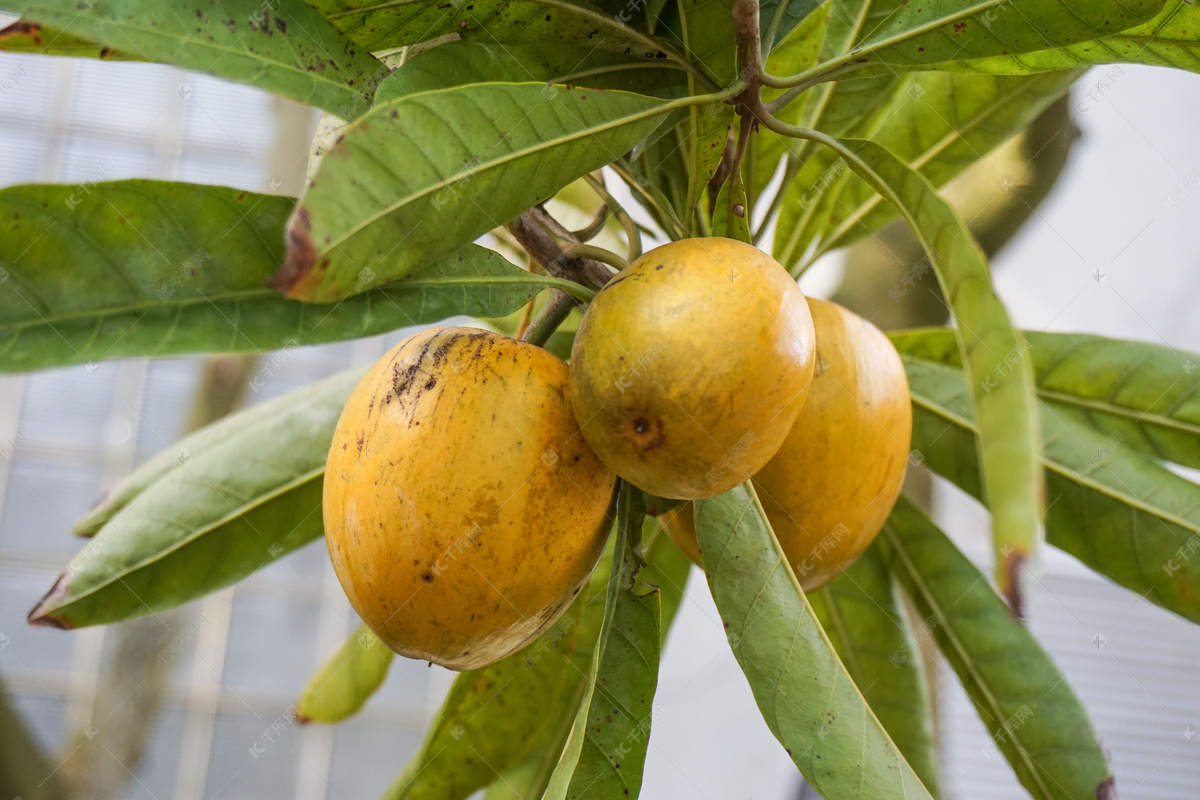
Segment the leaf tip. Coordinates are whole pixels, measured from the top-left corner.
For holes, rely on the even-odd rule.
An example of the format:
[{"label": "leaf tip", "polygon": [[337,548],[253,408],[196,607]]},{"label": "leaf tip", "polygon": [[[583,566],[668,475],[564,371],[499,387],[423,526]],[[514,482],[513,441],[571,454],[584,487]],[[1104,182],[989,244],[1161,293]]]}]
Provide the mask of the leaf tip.
[{"label": "leaf tip", "polygon": [[1111,775],[1098,784],[1096,792],[1096,800],[1117,800],[1118,797],[1115,784],[1115,777]]},{"label": "leaf tip", "polygon": [[311,287],[309,279],[316,261],[316,248],[311,235],[311,221],[309,213],[303,206],[297,206],[288,224],[286,233],[287,247],[283,266],[268,280],[268,286],[293,299]]},{"label": "leaf tip", "polygon": [[1004,580],[1003,593],[1009,607],[1010,614],[1015,618],[1021,620],[1025,619],[1024,609],[1023,574],[1023,568],[1027,561],[1025,554],[1015,550],[1011,550],[1004,554],[1002,567]]},{"label": "leaf tip", "polygon": [[32,626],[39,627],[51,627],[65,630],[69,630],[73,627],[62,618],[53,616],[54,606],[67,595],[68,585],[72,572],[68,567],[57,579],[51,588],[27,615],[27,623]]}]

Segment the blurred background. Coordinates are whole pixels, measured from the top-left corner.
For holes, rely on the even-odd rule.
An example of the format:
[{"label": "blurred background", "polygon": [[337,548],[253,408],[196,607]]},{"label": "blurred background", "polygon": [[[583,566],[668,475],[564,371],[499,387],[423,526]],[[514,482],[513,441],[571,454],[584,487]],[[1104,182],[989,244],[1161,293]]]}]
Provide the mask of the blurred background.
[{"label": "blurred background", "polygon": [[[21,716],[76,797],[198,800],[243,798],[374,799],[414,753],[454,674],[398,658],[384,687],[359,716],[336,728],[295,726],[288,712],[310,674],[357,624],[319,542],[172,617],[68,633],[27,627],[24,616],[80,546],[69,528],[101,491],[184,433],[202,385],[253,403],[301,387],[350,363],[369,362],[411,332],[241,359],[127,360],[0,378],[0,674],[9,699],[0,703],[0,731]],[[1021,328],[1102,333],[1200,352],[1200,110],[1200,75],[1127,66],[1093,70],[1081,77],[1052,134],[1019,154],[985,159],[980,219],[997,203],[1023,204],[1027,222],[994,259],[998,289]],[[221,184],[262,192],[298,193],[316,114],[253,89],[168,67],[0,54],[0,186],[28,182],[74,183],[143,177]],[[1085,702],[1111,754],[1121,798],[1194,800],[1200,777],[1200,629],[1095,576],[1069,557],[1048,548],[1029,606],[1030,626]],[[644,798],[814,798],[762,721],[727,644],[702,576],[695,570],[664,657],[643,794]],[[945,797],[996,800],[1025,797],[948,668],[935,664],[937,726]],[[801,283],[812,295],[853,300],[862,278],[891,270],[867,244],[820,261]],[[950,486],[926,490],[943,526],[982,568],[990,557],[984,509]],[[936,318],[936,303],[924,312],[859,308],[883,325]],[[1045,199],[1028,165],[1056,153],[1043,175],[1059,178]],[[1014,165],[1025,192],[1000,192]],[[888,278],[871,289],[887,305]],[[149,731],[144,752],[130,730]]]}]

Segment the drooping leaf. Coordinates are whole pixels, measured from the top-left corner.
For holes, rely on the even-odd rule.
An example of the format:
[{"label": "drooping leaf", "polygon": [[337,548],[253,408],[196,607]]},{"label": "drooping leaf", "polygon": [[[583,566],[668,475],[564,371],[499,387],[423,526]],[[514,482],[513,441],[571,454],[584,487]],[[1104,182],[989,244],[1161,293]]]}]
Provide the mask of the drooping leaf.
[{"label": "drooping leaf", "polygon": [[21,371],[131,356],[165,356],[201,352],[256,352],[364,337],[410,325],[430,323],[457,314],[497,316],[511,313],[544,288],[561,285],[577,293],[581,288],[523,270],[492,251],[471,244],[423,265],[403,279],[329,307],[318,307],[284,298],[264,285],[283,260],[283,229],[294,200],[225,188],[142,180],[130,180],[84,186],[30,185],[0,189],[0,339],[0,371]]},{"label": "drooping leaf", "polygon": [[372,0],[307,0],[318,9],[340,30],[371,52],[417,44],[452,33],[463,39],[502,44],[536,44],[548,41],[564,41],[631,55],[636,58],[663,59],[675,55],[666,44],[623,23],[615,17],[586,3],[561,0],[480,0],[456,5],[434,0],[415,0],[379,3]]},{"label": "drooping leaf", "polygon": [[[1186,0],[1168,0],[1161,10],[1152,20],[1104,38],[1016,55],[967,60],[948,64],[947,69],[996,74],[1020,74],[1089,66],[1099,64],[1129,63],[1168,67],[1200,73],[1200,8]],[[1110,83],[1124,73],[1118,69],[1107,77]]]},{"label": "drooping leaf", "polygon": [[393,652],[379,641],[365,624],[360,624],[337,651],[319,667],[305,687],[296,705],[296,718],[302,722],[337,723],[356,714],[376,690],[383,684],[394,656]]},{"label": "drooping leaf", "polygon": [[27,54],[37,54],[54,56],[90,58],[119,61],[144,59],[96,43],[70,33],[36,23],[23,20],[18,20],[0,30],[0,51]]},{"label": "drooping leaf", "polygon": [[[1047,541],[1128,589],[1193,622],[1200,622],[1200,598],[1194,588],[1200,584],[1200,561],[1190,557],[1200,532],[1200,488],[1127,447],[1120,433],[1096,431],[1080,409],[1043,402],[1041,417],[1046,440],[1041,460],[1045,472]],[[955,368],[903,355],[913,398],[914,422],[913,446],[929,467],[978,499],[987,497],[980,487],[976,449],[977,430],[963,374]]]},{"label": "drooping leaf", "polygon": [[1016,620],[980,573],[906,497],[901,497],[879,537],[891,571],[897,576],[970,697],[991,737],[987,750],[1003,752],[1024,788],[1037,800],[1115,799],[1114,778],[1088,716],[1064,677],[1022,622]]},{"label": "drooping leaf", "polygon": [[[1120,434],[1122,443],[1152,457],[1200,469],[1200,355],[1152,343],[1117,339],[1087,334],[1066,334],[1029,331],[1023,333],[1029,343],[1037,392],[1044,401],[1077,409],[1098,432]],[[893,333],[892,340],[901,352],[929,361],[956,366],[961,365],[952,330],[933,328]]]},{"label": "drooping leaf", "polygon": [[863,800],[932,800],[929,792],[885,730],[835,652],[785,558],[749,482],[716,497],[694,502],[697,533],[709,585],[732,647],[767,724],[811,786],[824,798],[853,797]]},{"label": "drooping leaf", "polygon": [[329,151],[289,223],[287,258],[273,285],[291,297],[311,302],[332,302],[411,273],[414,268],[451,251],[547,199],[568,183],[616,159],[650,131],[672,107],[660,100],[626,92],[558,88],[549,96],[543,83],[487,83],[411,95],[379,106],[347,127],[341,140]]},{"label": "drooping leaf", "polygon": [[1041,442],[1027,344],[1013,328],[1005,309],[993,292],[987,261],[961,219],[927,181],[883,147],[871,141],[823,140],[835,150],[855,173],[896,206],[926,251],[957,326],[956,331],[981,435],[980,461],[983,481],[992,514],[992,533],[999,587],[1016,614],[1020,615],[1025,562],[1033,556],[1040,538],[1040,514],[1043,495],[1042,476],[1037,460]]},{"label": "drooping leaf", "polygon": [[712,219],[710,226],[711,235],[724,237],[750,243],[752,238],[749,226],[749,213],[744,184],[739,181],[735,188],[732,176],[722,186],[715,201]]},{"label": "drooping leaf", "polygon": [[28,617],[32,624],[70,628],[110,623],[174,607],[236,582],[323,534],[321,499],[326,458],[339,413],[364,370],[355,368],[230,417],[215,426],[232,425],[244,414],[253,414],[259,422],[233,436],[218,435],[196,453],[178,450],[178,464],[113,514],[77,555]]},{"label": "drooping leaf", "polygon": [[933,740],[932,713],[927,693],[921,653],[910,629],[906,613],[893,587],[891,577],[879,551],[879,545],[873,544],[862,556],[829,584],[809,596],[813,611],[845,667],[888,734],[931,794],[938,795],[936,746]]},{"label": "drooping leaf", "polygon": [[657,683],[660,640],[660,605],[658,588],[642,585],[636,578],[642,562],[639,550],[644,510],[641,491],[622,481],[618,496],[616,540],[601,632],[587,687],[564,751],[546,789],[545,800],[575,800],[638,796],[651,728],[652,704]]},{"label": "drooping leaf", "polygon": [[364,95],[369,99],[376,83],[386,75],[389,69],[331,25],[322,15],[301,0],[208,0],[194,4],[164,3],[153,0],[89,0],[86,4],[56,0],[15,0],[9,8],[25,19],[149,61],[171,64],[258,87],[336,113],[345,106],[358,104]]},{"label": "drooping leaf", "polygon": [[645,550],[646,564],[638,574],[637,581],[643,585],[657,588],[659,592],[661,614],[660,619],[660,648],[664,647],[674,618],[682,602],[690,573],[691,563],[687,556],[666,533],[657,519],[647,515],[643,528],[643,538],[649,543]]},{"label": "drooping leaf", "polygon": [[[379,86],[374,99],[377,106],[411,94],[477,83],[498,82],[540,82],[571,85],[602,89],[617,89],[660,96],[671,87],[683,87],[686,82],[686,74],[676,62],[636,60],[626,55],[579,45],[553,42],[525,45],[499,45],[469,41],[455,41],[430,49],[402,65]],[[557,89],[546,86],[543,94],[552,98]]]}]

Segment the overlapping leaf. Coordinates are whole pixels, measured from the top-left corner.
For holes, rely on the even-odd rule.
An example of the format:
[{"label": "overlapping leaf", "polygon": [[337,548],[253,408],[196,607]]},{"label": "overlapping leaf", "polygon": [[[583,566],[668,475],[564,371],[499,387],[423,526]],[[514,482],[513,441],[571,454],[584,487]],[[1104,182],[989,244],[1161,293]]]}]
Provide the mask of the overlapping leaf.
[{"label": "overlapping leaf", "polygon": [[364,96],[369,100],[375,84],[387,74],[387,68],[331,25],[322,15],[301,0],[213,0],[189,3],[165,3],[154,0],[92,0],[82,3],[53,0],[14,0],[9,9],[21,14],[23,19],[146,60],[170,64],[256,86],[332,112],[361,103]]},{"label": "overlapping leaf", "polygon": [[[230,417],[192,435],[187,441],[201,441],[206,431],[216,431],[210,443],[193,453],[186,449],[174,450],[178,464],[171,470],[158,463],[149,471],[161,477],[145,485],[145,489],[114,512],[69,565],[48,593],[29,614],[31,623],[69,628],[109,623],[174,607],[241,580],[259,568],[322,535],[321,496],[326,457],[340,411],[364,370],[356,368]],[[253,428],[245,425],[247,413],[257,421]]]},{"label": "overlapping leaf", "polygon": [[901,497],[879,537],[891,571],[898,577],[948,662],[952,665],[992,737],[984,752],[1003,752],[1024,788],[1037,800],[1074,800],[1081,798],[1112,800],[1117,796],[1112,773],[1086,713],[1067,681],[1022,622],[1015,619],[981,574],[906,497]]},{"label": "overlapping leaf", "polygon": [[845,667],[892,740],[932,794],[938,795],[936,746],[933,740],[932,713],[927,693],[921,653],[909,627],[907,616],[876,543],[841,575],[809,597],[813,611]]},{"label": "overlapping leaf", "polygon": [[671,107],[659,99],[625,92],[556,88],[537,83],[487,83],[409,95],[379,106],[350,125],[325,158],[289,223],[287,258],[273,285],[292,297],[312,302],[333,302],[377,285],[408,276],[417,267],[450,252],[552,196],[558,189],[621,156],[654,128]]},{"label": "overlapping leaf", "polygon": [[749,483],[716,497],[695,502],[697,535],[709,584],[732,647],[767,724],[813,788],[824,798],[853,797],[863,800],[892,800],[899,797],[924,800],[933,798],[876,717],[834,650],[791,570]]},{"label": "overlapping leaf", "polygon": [[[1200,622],[1200,599],[1193,588],[1200,583],[1200,560],[1193,556],[1200,529],[1200,488],[1126,446],[1119,432],[1099,432],[1089,425],[1082,409],[1043,403],[1041,417],[1046,440],[1040,463],[1045,472],[1047,503],[1045,523],[1048,541],[1122,586],[1193,622]],[[914,418],[913,445],[929,467],[975,497],[987,498],[980,485],[976,447],[977,431],[963,374],[955,368],[904,355],[913,400]]]},{"label": "overlapping leaf", "polygon": [[383,684],[394,656],[393,652],[379,641],[365,624],[360,624],[337,651],[330,656],[314,674],[304,689],[296,705],[296,718],[302,722],[337,723],[356,714],[376,690]]},{"label": "overlapping leaf", "polygon": [[564,282],[526,272],[492,251],[471,244],[421,266],[404,279],[332,306],[318,307],[284,298],[264,285],[283,260],[283,229],[294,200],[219,187],[140,180],[130,180],[84,186],[30,185],[0,189],[0,267],[0,371],[20,371],[130,356],[163,356],[202,352],[255,352],[357,338],[461,314],[499,317],[517,309],[537,292]]},{"label": "overlapping leaf", "polygon": [[143,60],[138,58],[60,30],[24,20],[20,20],[0,29],[0,51],[18,53],[71,57],[94,58],[104,60]]}]

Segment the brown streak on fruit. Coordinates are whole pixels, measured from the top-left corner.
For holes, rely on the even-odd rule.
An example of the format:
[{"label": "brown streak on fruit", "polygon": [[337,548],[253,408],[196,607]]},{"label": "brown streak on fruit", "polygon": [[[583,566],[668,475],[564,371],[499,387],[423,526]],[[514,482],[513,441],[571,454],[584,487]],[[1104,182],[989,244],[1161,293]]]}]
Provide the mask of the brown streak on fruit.
[{"label": "brown streak on fruit", "polygon": [[309,279],[317,258],[316,248],[311,235],[311,226],[310,215],[303,206],[298,206],[287,227],[287,248],[283,266],[268,280],[268,286],[294,299],[315,287]]},{"label": "brown streak on fruit", "polygon": [[50,627],[69,630],[73,627],[63,619],[51,616],[47,606],[63,599],[66,595],[72,571],[68,568],[60,575],[51,588],[27,615],[27,623],[33,626],[42,627]]}]

